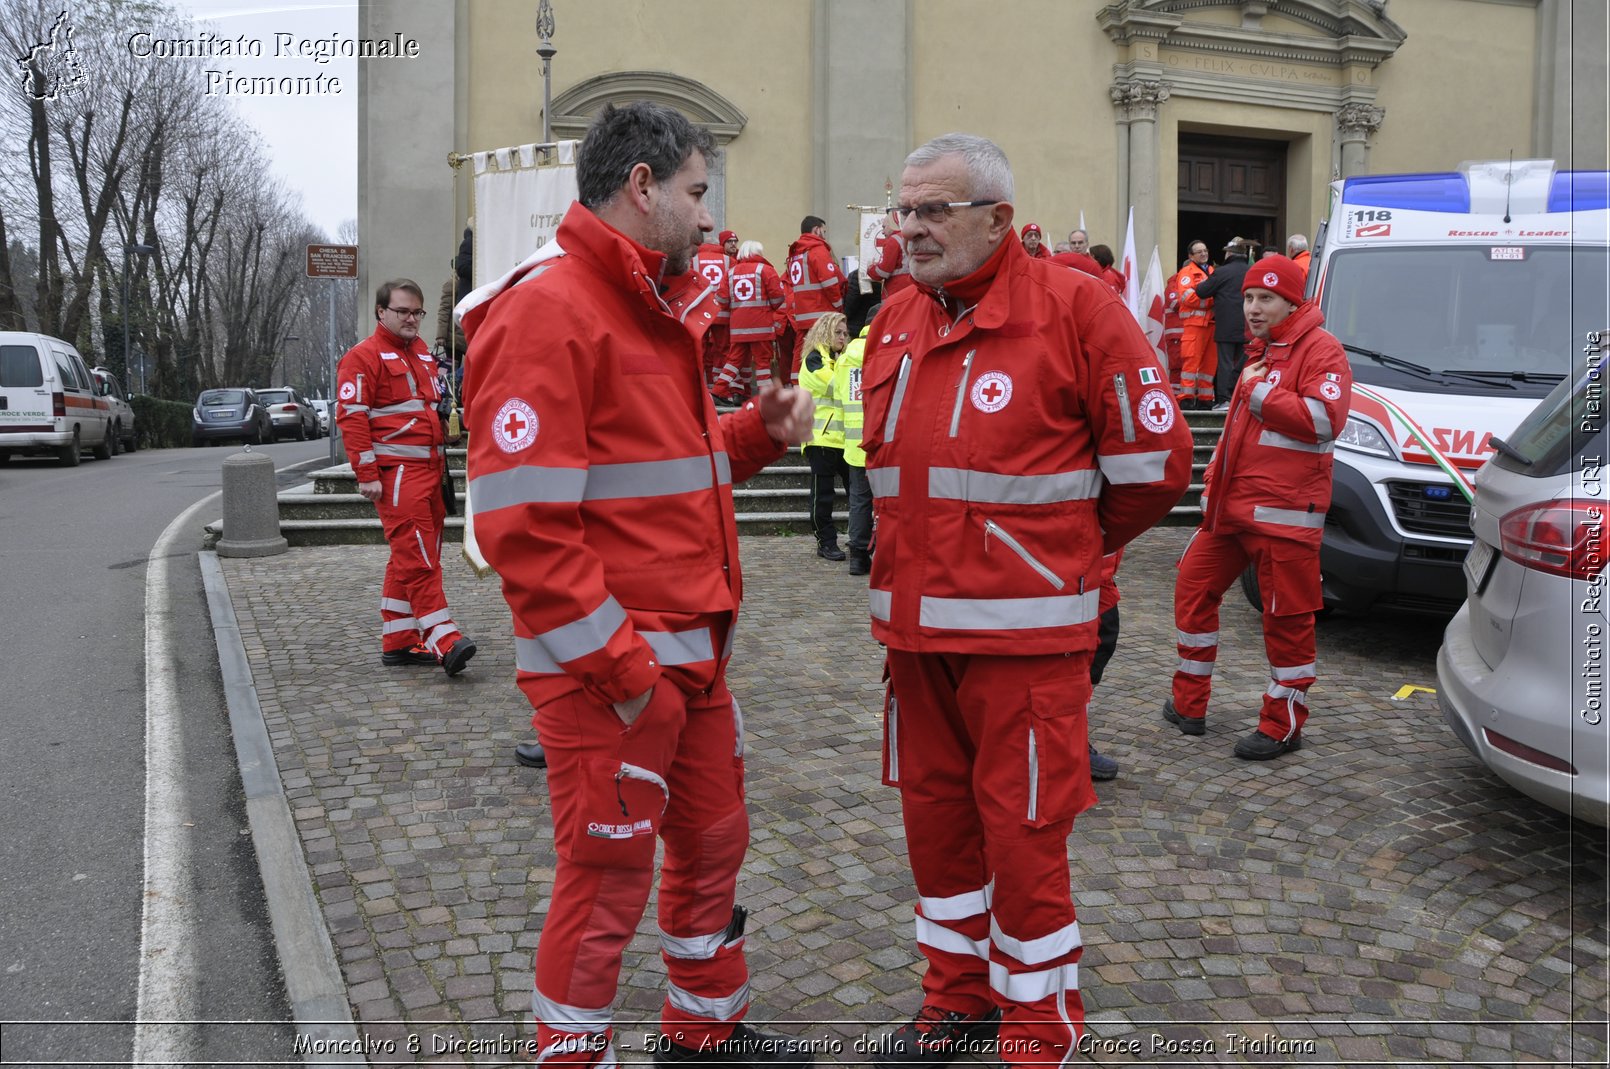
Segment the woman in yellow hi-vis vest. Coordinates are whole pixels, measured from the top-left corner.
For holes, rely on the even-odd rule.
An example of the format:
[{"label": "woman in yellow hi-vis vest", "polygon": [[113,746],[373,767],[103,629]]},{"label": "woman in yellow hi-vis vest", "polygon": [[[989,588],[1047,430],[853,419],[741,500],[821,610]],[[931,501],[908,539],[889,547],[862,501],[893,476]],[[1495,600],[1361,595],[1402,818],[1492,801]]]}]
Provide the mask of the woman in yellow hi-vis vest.
[{"label": "woman in yellow hi-vis vest", "polygon": [[866,473],[866,455],[861,446],[864,421],[861,387],[863,354],[869,326],[862,329],[859,336],[849,342],[837,359],[830,393],[831,403],[838,405],[842,413],[848,506],[848,571],[850,575],[863,576],[870,574],[870,547],[873,521],[872,496]]},{"label": "woman in yellow hi-vis vest", "polygon": [[812,528],[818,542],[817,555],[830,561],[844,561],[847,555],[838,545],[838,533],[833,516],[836,477],[849,491],[849,473],[844,457],[845,435],[842,409],[830,396],[839,356],[847,346],[849,339],[846,317],[841,313],[829,312],[821,315],[811,326],[804,339],[798,383],[810,392],[816,402],[814,433],[810,442],[801,447],[811,469],[810,508]]}]

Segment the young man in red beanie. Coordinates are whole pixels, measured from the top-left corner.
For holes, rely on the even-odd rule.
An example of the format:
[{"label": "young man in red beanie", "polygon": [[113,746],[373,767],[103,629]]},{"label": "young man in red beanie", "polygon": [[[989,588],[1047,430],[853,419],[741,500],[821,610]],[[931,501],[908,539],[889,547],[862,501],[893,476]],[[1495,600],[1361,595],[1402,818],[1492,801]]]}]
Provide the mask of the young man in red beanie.
[{"label": "young man in red beanie", "polygon": [[1348,361],[1338,340],[1324,329],[1319,306],[1303,299],[1304,275],[1299,265],[1279,255],[1262,259],[1248,271],[1242,285],[1242,309],[1252,339],[1227,412],[1225,430],[1206,472],[1202,500],[1203,520],[1179,564],[1174,598],[1179,662],[1162,715],[1187,735],[1203,735],[1217,649],[1220,599],[1250,562],[1255,568],[1264,601],[1263,626],[1271,680],[1263,695],[1257,730],[1234,745],[1235,755],[1248,760],[1268,760],[1299,748],[1308,710],[1305,694],[1316,678],[1315,611],[1321,607],[1320,544],[1332,487],[1332,450],[1335,437],[1346,421],[1352,382]]}]

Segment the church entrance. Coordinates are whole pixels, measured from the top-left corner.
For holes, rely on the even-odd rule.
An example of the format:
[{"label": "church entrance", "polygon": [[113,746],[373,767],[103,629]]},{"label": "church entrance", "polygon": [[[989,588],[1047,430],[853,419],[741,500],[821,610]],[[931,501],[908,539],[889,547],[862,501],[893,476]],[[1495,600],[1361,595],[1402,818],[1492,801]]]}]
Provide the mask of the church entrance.
[{"label": "church entrance", "polygon": [[1268,248],[1284,253],[1285,225],[1286,141],[1181,133],[1178,142],[1178,247],[1175,252],[1175,267],[1184,262],[1190,242],[1198,239],[1207,243],[1213,264],[1221,261],[1223,247],[1236,236],[1258,242],[1261,247],[1253,256]]}]

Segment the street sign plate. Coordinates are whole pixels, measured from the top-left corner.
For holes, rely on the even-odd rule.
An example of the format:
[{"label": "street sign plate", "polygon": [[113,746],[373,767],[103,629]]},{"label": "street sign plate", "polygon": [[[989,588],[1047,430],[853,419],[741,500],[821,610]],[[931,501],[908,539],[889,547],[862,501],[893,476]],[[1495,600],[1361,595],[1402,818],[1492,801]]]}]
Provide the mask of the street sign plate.
[{"label": "street sign plate", "polygon": [[357,267],[358,245],[309,244],[306,248],[306,276],[314,278],[322,277],[333,278],[357,278]]}]

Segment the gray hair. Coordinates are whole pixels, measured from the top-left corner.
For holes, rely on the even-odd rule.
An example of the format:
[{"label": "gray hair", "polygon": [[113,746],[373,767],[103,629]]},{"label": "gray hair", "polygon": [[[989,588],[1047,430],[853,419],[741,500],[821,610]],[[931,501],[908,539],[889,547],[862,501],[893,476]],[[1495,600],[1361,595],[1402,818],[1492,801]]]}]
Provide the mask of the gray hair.
[{"label": "gray hair", "polygon": [[712,135],[672,108],[646,101],[638,101],[619,107],[609,105],[592,121],[577,154],[578,199],[586,207],[595,211],[608,203],[624,185],[632,169],[641,163],[649,166],[655,182],[665,182],[675,175],[697,149],[709,163],[714,159],[715,147]]},{"label": "gray hair", "polygon": [[1287,247],[1289,253],[1295,253],[1307,250],[1309,247],[1309,242],[1305,235],[1299,233],[1293,234],[1288,238]]},{"label": "gray hair", "polygon": [[760,256],[763,252],[763,248],[762,243],[754,240],[746,240],[739,243],[738,259],[743,259],[755,256]]},{"label": "gray hair", "polygon": [[947,156],[958,155],[963,157],[971,185],[970,199],[992,199],[1009,202],[1013,199],[1014,187],[1010,165],[1003,151],[993,142],[977,135],[955,132],[937,137],[920,146],[906,158],[905,167],[926,167]]}]

